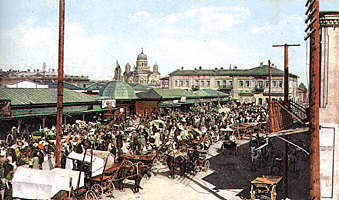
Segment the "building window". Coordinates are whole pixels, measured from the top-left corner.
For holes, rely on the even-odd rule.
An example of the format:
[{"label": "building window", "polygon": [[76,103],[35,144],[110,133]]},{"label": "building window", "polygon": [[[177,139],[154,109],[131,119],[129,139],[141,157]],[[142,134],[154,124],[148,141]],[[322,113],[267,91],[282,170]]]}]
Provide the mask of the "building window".
[{"label": "building window", "polygon": [[207,85],[209,88],[210,84],[210,81],[208,79],[207,81]]},{"label": "building window", "polygon": [[189,81],[186,81],[186,85],[188,88],[189,84]]},{"label": "building window", "polygon": [[273,87],[277,87],[277,82],[275,81],[271,82],[273,83]]},{"label": "building window", "polygon": [[205,86],[203,85],[205,84],[203,80],[201,82],[201,86]]},{"label": "building window", "polygon": [[226,85],[226,80],[223,80],[223,87],[227,86]]},{"label": "building window", "polygon": [[243,87],[243,81],[241,79],[239,82],[239,87]]},{"label": "building window", "polygon": [[262,106],[263,101],[262,103],[262,98],[257,99],[260,101],[258,102],[260,106],[261,104]]},{"label": "building window", "polygon": [[195,80],[195,85],[198,86],[199,86],[199,80]]},{"label": "building window", "polygon": [[231,79],[229,82],[230,87],[231,86],[233,86],[233,81]]},{"label": "building window", "polygon": [[264,87],[269,87],[269,81],[266,81],[266,86]]},{"label": "building window", "polygon": [[262,88],[263,86],[263,81],[259,81],[258,84],[259,88]]},{"label": "building window", "polygon": [[217,88],[218,87],[220,87],[220,81],[216,81]]},{"label": "building window", "polygon": [[175,81],[175,85],[177,88],[178,84],[178,80]]},{"label": "building window", "polygon": [[250,81],[245,81],[245,87],[249,87],[250,85]]},{"label": "building window", "polygon": [[283,86],[283,81],[279,81],[279,87],[282,88],[283,87],[282,84]]},{"label": "building window", "polygon": [[180,87],[183,87],[183,81],[180,81]]}]

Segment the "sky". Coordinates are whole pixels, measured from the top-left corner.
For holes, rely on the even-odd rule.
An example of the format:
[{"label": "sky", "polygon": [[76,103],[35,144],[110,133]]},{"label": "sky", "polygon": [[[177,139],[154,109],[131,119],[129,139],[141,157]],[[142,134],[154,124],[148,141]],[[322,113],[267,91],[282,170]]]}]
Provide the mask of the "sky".
[{"label": "sky", "polygon": [[[65,58],[64,69],[66,74],[79,75],[84,75],[96,80],[112,80],[117,60],[123,69],[128,61],[131,66],[135,65],[136,58],[143,48],[151,67],[157,62],[162,77],[181,67],[185,69],[192,69],[202,66],[203,69],[236,66],[241,69],[246,69],[259,66],[260,62],[267,63],[269,58],[278,68],[283,69],[283,48],[273,48],[272,45],[289,43],[302,45],[289,48],[289,66],[290,72],[299,76],[302,83],[308,84],[308,69],[306,60],[305,23],[305,0],[128,0],[66,0],[65,35]],[[0,0],[0,66],[3,70],[16,69],[24,70],[42,68],[42,63],[46,61],[47,69],[58,68],[58,36],[59,0]],[[339,0],[320,0],[320,10],[339,10]]]}]

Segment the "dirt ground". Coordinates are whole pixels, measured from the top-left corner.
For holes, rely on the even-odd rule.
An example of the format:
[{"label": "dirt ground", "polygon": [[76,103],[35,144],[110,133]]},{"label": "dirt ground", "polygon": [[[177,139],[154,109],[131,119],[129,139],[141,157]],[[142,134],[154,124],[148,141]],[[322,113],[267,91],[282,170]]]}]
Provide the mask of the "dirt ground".
[{"label": "dirt ground", "polygon": [[[178,176],[174,179],[170,179],[168,175],[168,167],[161,165],[155,166],[154,174],[149,180],[143,179],[141,183],[142,188],[139,193],[133,193],[129,187],[134,183],[126,181],[126,188],[122,191],[114,190],[113,196],[109,197],[107,196],[103,199],[135,200],[133,199],[148,200],[166,199],[169,200],[202,200],[208,199],[231,200],[250,199],[250,181],[254,179],[258,176],[270,174],[270,161],[269,161],[256,170],[251,170],[251,163],[249,157],[249,144],[245,141],[241,141],[242,145],[238,147],[236,156],[231,153],[226,151],[222,152],[217,152],[221,145],[221,142],[216,143],[211,146],[209,153],[210,169],[206,172],[199,172],[196,176],[186,175],[183,177]],[[295,200],[307,199],[308,164],[308,160],[301,160],[297,162],[297,171],[289,170],[288,185],[288,198]],[[283,142],[279,139],[273,137],[272,142],[272,151],[277,152],[281,151]],[[282,199],[282,184],[279,184],[277,192],[278,194],[278,199]],[[291,137],[292,140],[304,140],[305,136],[301,135]]]}]

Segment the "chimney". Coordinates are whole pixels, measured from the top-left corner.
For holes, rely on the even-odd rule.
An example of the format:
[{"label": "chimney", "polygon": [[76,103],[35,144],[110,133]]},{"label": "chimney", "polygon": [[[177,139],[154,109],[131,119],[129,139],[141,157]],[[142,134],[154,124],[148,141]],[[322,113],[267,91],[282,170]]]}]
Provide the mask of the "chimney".
[{"label": "chimney", "polygon": [[233,69],[232,68],[231,65],[230,63],[229,70]]},{"label": "chimney", "polygon": [[263,65],[263,62],[260,62],[260,67],[264,66]]},{"label": "chimney", "polygon": [[220,67],[221,70],[223,70],[223,67]]},{"label": "chimney", "polygon": [[27,72],[30,72],[30,69],[27,69]]},{"label": "chimney", "polygon": [[215,68],[215,70],[218,70],[218,68]]},{"label": "chimney", "polygon": [[202,70],[202,68],[203,67],[199,66],[199,70]]},{"label": "chimney", "polygon": [[52,69],[52,72],[56,71],[54,70],[56,69]]},{"label": "chimney", "polygon": [[237,70],[237,66],[234,66],[234,69]]},{"label": "chimney", "polygon": [[184,70],[184,67],[182,65],[181,70]]}]

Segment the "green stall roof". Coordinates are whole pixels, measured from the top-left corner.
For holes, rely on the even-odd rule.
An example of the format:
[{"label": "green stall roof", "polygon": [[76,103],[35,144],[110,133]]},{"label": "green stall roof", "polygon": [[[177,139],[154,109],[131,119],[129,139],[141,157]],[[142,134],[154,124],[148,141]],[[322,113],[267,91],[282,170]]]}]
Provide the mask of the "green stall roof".
[{"label": "green stall roof", "polygon": [[[48,104],[57,104],[57,88],[0,88],[0,99],[7,99],[11,100],[11,105],[14,106],[25,105]],[[98,96],[93,95],[89,95],[67,89],[63,89],[63,103],[80,103],[97,102]]]}]

